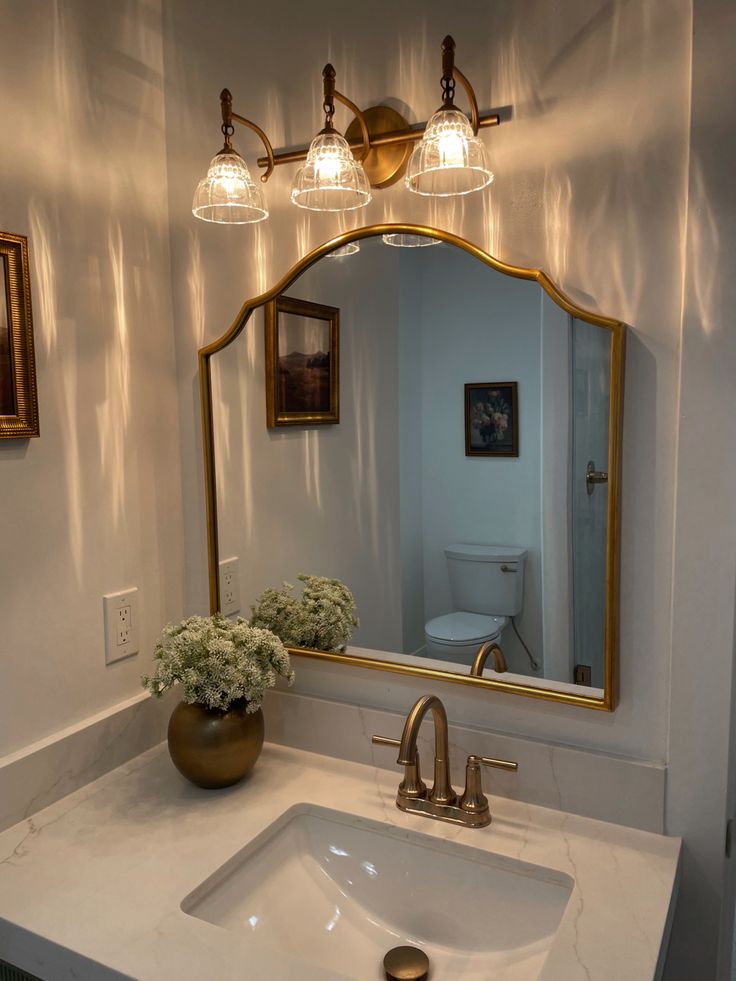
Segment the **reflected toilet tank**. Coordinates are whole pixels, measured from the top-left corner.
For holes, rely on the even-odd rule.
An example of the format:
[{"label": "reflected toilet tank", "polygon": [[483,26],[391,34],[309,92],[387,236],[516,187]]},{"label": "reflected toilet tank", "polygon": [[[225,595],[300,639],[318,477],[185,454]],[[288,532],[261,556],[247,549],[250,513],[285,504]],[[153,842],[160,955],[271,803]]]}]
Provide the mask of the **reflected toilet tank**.
[{"label": "reflected toilet tank", "polygon": [[522,610],[524,571],[527,550],[513,546],[454,544],[445,547],[454,610],[497,616],[515,616]]}]

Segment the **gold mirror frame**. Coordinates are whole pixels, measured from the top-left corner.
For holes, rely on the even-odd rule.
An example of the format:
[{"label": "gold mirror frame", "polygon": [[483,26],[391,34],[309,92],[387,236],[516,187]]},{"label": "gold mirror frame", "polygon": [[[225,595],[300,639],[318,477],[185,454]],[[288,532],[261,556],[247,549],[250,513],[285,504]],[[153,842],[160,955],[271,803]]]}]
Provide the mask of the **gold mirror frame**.
[{"label": "gold mirror frame", "polygon": [[609,330],[611,334],[609,439],[608,458],[609,489],[608,500],[605,585],[606,605],[604,640],[604,668],[605,682],[603,698],[488,678],[482,678],[339,653],[290,647],[290,654],[347,665],[466,685],[604,711],[613,711],[618,703],[618,655],[620,502],[624,358],[626,327],[624,323],[581,308],[566,296],[541,270],[513,266],[502,262],[466,240],[449,232],[415,224],[391,223],[363,227],[337,236],[306,255],[270,290],[245,302],[229,329],[218,339],[199,350],[198,357],[203,438],[206,516],[207,522],[210,611],[213,615],[220,607],[218,566],[219,558],[211,371],[210,358],[231,344],[243,330],[252,312],[278,297],[307,269],[335,249],[356,240],[394,233],[402,233],[431,237],[461,248],[496,271],[516,278],[536,281],[557,305],[575,318]]},{"label": "gold mirror frame", "polygon": [[10,341],[10,370],[12,374],[14,399],[14,413],[0,414],[0,439],[16,439],[38,437],[40,433],[38,410],[27,239],[25,236],[0,231],[0,264],[4,265],[4,277],[0,277],[0,283],[5,279],[5,289],[0,291],[0,300],[6,307]]}]

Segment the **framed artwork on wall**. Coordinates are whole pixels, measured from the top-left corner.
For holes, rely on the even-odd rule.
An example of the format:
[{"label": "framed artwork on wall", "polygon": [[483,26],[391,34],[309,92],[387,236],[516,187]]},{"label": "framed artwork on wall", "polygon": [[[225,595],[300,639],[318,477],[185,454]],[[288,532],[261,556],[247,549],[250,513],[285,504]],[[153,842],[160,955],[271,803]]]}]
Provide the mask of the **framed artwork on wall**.
[{"label": "framed artwork on wall", "polygon": [[265,325],[267,427],[303,425],[334,424],[339,422],[339,308],[285,296],[280,296],[266,304]]},{"label": "framed artwork on wall", "polygon": [[38,411],[27,240],[25,236],[0,232],[0,438],[12,439],[37,437],[39,433]]},{"label": "framed artwork on wall", "polygon": [[465,383],[465,456],[496,457],[519,457],[518,416],[518,384],[514,382],[495,382],[491,383]]}]

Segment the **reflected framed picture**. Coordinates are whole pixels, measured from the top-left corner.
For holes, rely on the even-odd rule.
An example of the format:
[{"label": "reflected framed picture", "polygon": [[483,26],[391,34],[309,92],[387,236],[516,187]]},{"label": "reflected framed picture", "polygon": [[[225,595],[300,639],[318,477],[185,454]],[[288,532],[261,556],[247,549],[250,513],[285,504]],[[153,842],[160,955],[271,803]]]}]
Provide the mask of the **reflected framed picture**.
[{"label": "reflected framed picture", "polygon": [[38,411],[27,240],[25,236],[0,231],[0,438],[11,439],[37,437],[39,433]]},{"label": "reflected framed picture", "polygon": [[267,425],[271,427],[329,424],[339,423],[339,308],[285,296],[280,296],[266,304],[265,326]]},{"label": "reflected framed picture", "polygon": [[484,457],[519,457],[518,421],[518,384],[514,382],[465,383],[465,455]]}]

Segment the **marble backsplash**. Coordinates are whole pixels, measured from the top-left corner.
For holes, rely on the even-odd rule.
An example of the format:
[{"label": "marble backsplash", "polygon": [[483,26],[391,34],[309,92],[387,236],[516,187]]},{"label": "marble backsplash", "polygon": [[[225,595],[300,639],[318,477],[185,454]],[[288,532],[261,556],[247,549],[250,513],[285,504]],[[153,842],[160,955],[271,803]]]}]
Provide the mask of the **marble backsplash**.
[{"label": "marble backsplash", "polygon": [[[518,773],[487,770],[482,775],[487,793],[658,833],[663,832],[664,798],[666,771],[665,765],[598,753],[468,726],[450,725],[451,769],[456,787],[463,785],[465,758],[471,753],[518,761]],[[0,830],[7,828],[124,763],[165,739],[167,722],[177,696],[174,691],[158,701],[144,693],[22,750],[0,759]],[[372,733],[399,737],[405,720],[402,714],[278,690],[267,693],[264,709],[268,741],[396,772],[397,787],[402,772],[395,762],[396,750],[371,744]],[[424,778],[431,778],[433,751],[433,727],[428,720],[422,727],[419,743]]]}]

